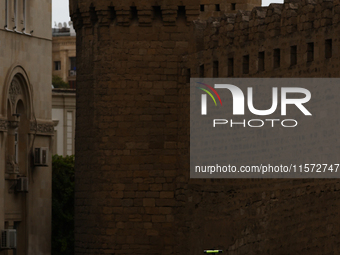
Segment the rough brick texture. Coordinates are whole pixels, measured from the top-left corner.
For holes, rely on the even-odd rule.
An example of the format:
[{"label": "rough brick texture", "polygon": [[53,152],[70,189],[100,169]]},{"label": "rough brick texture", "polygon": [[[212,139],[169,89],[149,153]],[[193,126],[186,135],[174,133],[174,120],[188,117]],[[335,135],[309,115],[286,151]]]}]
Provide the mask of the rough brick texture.
[{"label": "rough brick texture", "polygon": [[[192,0],[151,2],[147,1],[92,1],[71,0],[71,13],[77,32],[77,117],[76,140],[76,254],[201,254],[206,248],[220,248],[231,254],[337,254],[340,249],[337,237],[340,233],[338,212],[340,183],[336,180],[189,180],[189,91],[188,76],[198,77],[204,63],[204,75],[210,78],[213,74],[213,61],[219,61],[218,72],[221,77],[228,76],[230,64],[227,60],[233,58],[233,77],[338,77],[339,59],[339,1],[305,1],[271,5],[267,8],[258,7],[244,11],[223,15],[211,10],[212,3],[203,3],[214,18],[206,20],[200,11],[200,2]],[[332,39],[332,57],[326,58],[325,39]],[[292,66],[290,47],[297,44],[297,63]],[[243,74],[243,56],[249,54],[249,74]],[[308,43],[314,42],[313,61],[308,61]],[[260,62],[258,53],[264,51],[264,71],[259,71]],[[274,58],[274,49],[280,49],[280,58]],[[160,5],[161,17],[157,11],[156,5]],[[185,14],[178,6],[185,6]]]}]

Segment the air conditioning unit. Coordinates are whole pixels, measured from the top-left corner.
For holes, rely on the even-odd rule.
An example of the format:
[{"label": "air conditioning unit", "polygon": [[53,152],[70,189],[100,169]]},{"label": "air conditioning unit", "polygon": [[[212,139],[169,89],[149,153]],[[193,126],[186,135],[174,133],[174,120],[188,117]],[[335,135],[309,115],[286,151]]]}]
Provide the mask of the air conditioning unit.
[{"label": "air conditioning unit", "polygon": [[48,148],[46,147],[41,147],[39,148],[35,148],[34,153],[34,165],[37,166],[47,166],[48,160]]},{"label": "air conditioning unit", "polygon": [[18,192],[28,192],[28,178],[26,177],[19,177],[17,181],[16,190]]},{"label": "air conditioning unit", "polygon": [[69,72],[70,76],[76,76],[76,71],[74,70],[70,70]]},{"label": "air conditioning unit", "polygon": [[1,238],[1,248],[4,249],[15,249],[17,245],[17,234],[15,229],[6,229],[2,231]]}]

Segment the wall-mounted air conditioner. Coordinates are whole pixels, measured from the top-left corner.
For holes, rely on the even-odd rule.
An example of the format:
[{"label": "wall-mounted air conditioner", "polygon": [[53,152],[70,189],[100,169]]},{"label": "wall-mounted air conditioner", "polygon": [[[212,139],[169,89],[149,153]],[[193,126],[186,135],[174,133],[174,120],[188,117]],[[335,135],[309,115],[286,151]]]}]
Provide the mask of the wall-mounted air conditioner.
[{"label": "wall-mounted air conditioner", "polygon": [[19,192],[28,192],[28,178],[26,177],[19,177],[17,180],[16,191]]},{"label": "wall-mounted air conditioner", "polygon": [[48,148],[46,147],[41,147],[39,148],[35,148],[34,153],[34,165],[37,166],[47,166],[48,160]]},{"label": "wall-mounted air conditioner", "polygon": [[1,248],[4,249],[15,249],[17,245],[17,234],[15,229],[6,229],[2,231],[1,236]]}]

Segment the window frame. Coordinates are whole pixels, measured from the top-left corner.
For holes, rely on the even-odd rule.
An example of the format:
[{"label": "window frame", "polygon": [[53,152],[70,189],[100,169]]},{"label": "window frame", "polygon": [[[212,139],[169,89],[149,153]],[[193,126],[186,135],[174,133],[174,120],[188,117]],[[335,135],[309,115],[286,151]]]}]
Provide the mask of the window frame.
[{"label": "window frame", "polygon": [[22,16],[23,26],[22,31],[25,32],[26,30],[26,18],[27,12],[26,14],[27,8],[27,1],[29,0],[22,0],[23,5],[22,8],[22,12],[23,18]]},{"label": "window frame", "polygon": [[54,71],[60,71],[61,69],[61,61],[54,61]]},{"label": "window frame", "polygon": [[262,72],[265,71],[265,51],[262,51],[258,52],[258,72]]},{"label": "window frame", "polygon": [[331,37],[330,39],[326,39],[325,42],[325,58],[328,59],[332,58],[333,52],[333,41]]},{"label": "window frame", "polygon": [[14,144],[14,150],[15,148],[14,154],[15,152],[14,159],[15,163],[18,164],[19,162],[19,149],[18,151],[19,143],[19,135],[18,131],[15,131]]},{"label": "window frame", "polygon": [[243,54],[242,61],[242,74],[246,75],[249,74],[250,70],[250,55],[248,54],[244,55]]},{"label": "window frame", "polygon": [[233,77],[234,75],[234,57],[230,57],[229,59],[228,57],[228,77]]},{"label": "window frame", "polygon": [[201,64],[199,67],[199,76],[200,78],[204,78],[205,72],[204,67],[205,69],[204,64]]},{"label": "window frame", "polygon": [[[69,64],[70,62],[69,70],[74,70],[75,72],[77,68],[76,67],[76,57],[69,57],[69,62],[70,60]],[[74,68],[72,68],[72,64],[74,64]]]},{"label": "window frame", "polygon": [[8,29],[9,19],[9,0],[5,0],[5,27],[4,25],[5,29]]},{"label": "window frame", "polygon": [[307,63],[313,62],[314,60],[314,42],[311,42],[307,43]]},{"label": "window frame", "polygon": [[14,14],[14,25],[13,30],[16,31],[18,27],[18,3],[19,5],[18,0],[14,0],[14,8],[13,6]]},{"label": "window frame", "polygon": [[219,76],[219,62],[220,61],[216,60],[214,61],[213,62],[213,78],[218,78]]},{"label": "window frame", "polygon": [[291,45],[290,48],[290,66],[294,66],[297,65],[297,60],[298,54],[297,55],[298,48],[297,50],[297,45]]},{"label": "window frame", "polygon": [[281,67],[281,49],[279,48],[275,48],[273,51],[273,68],[276,69]]}]

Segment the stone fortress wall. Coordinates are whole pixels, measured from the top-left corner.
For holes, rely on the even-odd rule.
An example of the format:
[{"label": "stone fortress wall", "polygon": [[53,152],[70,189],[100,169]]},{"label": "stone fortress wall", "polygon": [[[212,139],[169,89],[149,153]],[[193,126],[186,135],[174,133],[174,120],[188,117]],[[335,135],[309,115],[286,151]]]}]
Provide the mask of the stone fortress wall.
[{"label": "stone fortress wall", "polygon": [[216,68],[220,77],[338,77],[339,49],[339,42],[337,35],[339,28],[340,6],[338,1],[285,1],[285,4],[272,4],[268,7],[257,7],[250,11],[241,11],[218,18],[212,18],[207,21],[199,20],[195,21],[194,30],[196,35],[190,43],[196,47],[183,60],[191,71],[192,76],[201,77],[203,64],[205,77],[216,77]]},{"label": "stone fortress wall", "polygon": [[71,16],[77,31],[77,69],[76,184],[76,221],[75,226],[76,254],[202,254],[204,249],[219,248],[230,254],[331,254],[339,251],[338,237],[340,230],[338,212],[340,183],[336,180],[319,179],[293,180],[288,179],[270,180],[247,179],[243,180],[194,180],[189,178],[189,78],[202,76],[269,77],[338,77],[338,40],[336,36],[338,29],[338,1],[307,2],[294,2],[251,9],[257,2],[242,3],[246,10],[227,10],[242,4],[216,1],[200,2],[195,0],[179,1],[107,1],[71,0],[70,6]]}]

